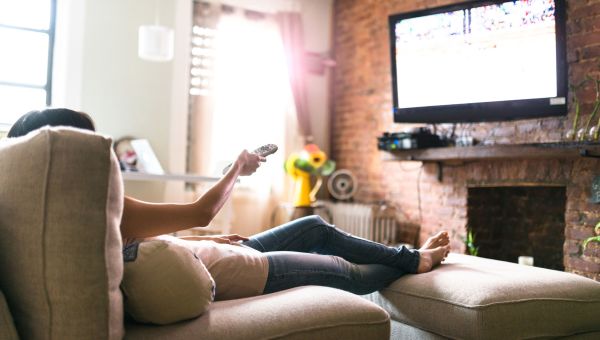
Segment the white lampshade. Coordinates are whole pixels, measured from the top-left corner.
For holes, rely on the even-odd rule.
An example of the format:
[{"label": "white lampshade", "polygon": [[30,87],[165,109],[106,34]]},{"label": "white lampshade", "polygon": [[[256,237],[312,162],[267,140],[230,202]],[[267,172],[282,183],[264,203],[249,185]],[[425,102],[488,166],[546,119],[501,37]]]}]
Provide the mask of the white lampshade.
[{"label": "white lampshade", "polygon": [[152,61],[168,61],[173,58],[174,48],[174,31],[170,27],[155,25],[144,25],[139,27],[138,46],[138,56],[142,59]]}]

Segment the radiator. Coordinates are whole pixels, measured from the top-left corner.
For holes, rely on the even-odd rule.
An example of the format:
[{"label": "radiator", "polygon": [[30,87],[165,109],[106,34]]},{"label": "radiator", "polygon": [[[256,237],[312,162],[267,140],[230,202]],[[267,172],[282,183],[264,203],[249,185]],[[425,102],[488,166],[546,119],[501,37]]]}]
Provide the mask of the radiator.
[{"label": "radiator", "polygon": [[330,216],[321,216],[327,219],[338,228],[356,236],[389,245],[395,245],[398,243],[397,236],[398,224],[396,218],[394,209],[385,205],[381,205],[350,203],[342,203],[324,202],[326,213]]}]

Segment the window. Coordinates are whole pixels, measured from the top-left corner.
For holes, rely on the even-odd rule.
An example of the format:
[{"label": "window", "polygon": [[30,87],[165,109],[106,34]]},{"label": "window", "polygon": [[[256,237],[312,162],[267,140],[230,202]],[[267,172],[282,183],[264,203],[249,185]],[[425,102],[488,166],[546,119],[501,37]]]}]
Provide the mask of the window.
[{"label": "window", "polygon": [[[221,169],[237,157],[242,149],[252,150],[267,143],[278,144],[282,150],[269,158],[269,164],[283,164],[284,145],[286,141],[286,125],[288,117],[295,120],[293,101],[288,75],[284,48],[277,23],[273,15],[226,6],[221,6],[203,2],[194,2],[195,13],[191,44],[190,86],[190,111],[188,157],[188,172],[221,175]],[[245,177],[243,182],[254,189],[269,191],[274,180],[282,182],[284,174],[278,165],[261,168],[262,176]]]},{"label": "window", "polygon": [[23,114],[31,110],[43,108],[50,105],[52,77],[52,60],[55,22],[56,0],[12,0],[10,1],[0,1],[0,45],[2,49],[0,56],[0,129],[7,129]]}]

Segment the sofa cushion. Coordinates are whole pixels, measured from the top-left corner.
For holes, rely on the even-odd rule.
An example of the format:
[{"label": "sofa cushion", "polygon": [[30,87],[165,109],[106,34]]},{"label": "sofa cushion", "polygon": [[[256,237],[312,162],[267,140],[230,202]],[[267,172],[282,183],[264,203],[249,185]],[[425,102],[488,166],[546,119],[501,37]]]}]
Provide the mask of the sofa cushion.
[{"label": "sofa cushion", "polygon": [[119,227],[123,204],[123,191],[118,162],[111,150],[111,139],[82,130],[63,128],[43,128],[25,136],[0,141],[0,253],[0,289],[4,292],[20,337],[26,339],[117,339],[123,336],[123,321],[122,298],[119,287],[122,276],[122,259]]},{"label": "sofa cushion", "polygon": [[498,339],[566,336],[600,330],[600,283],[574,274],[458,254],[451,254],[444,263],[429,273],[404,276],[382,291],[369,295],[369,299],[384,307],[394,320],[431,332],[452,338],[475,339]]},{"label": "sofa cushion", "polygon": [[121,285],[123,291],[126,312],[138,322],[151,323],[163,325],[197,317],[206,311],[214,298],[215,290],[215,284],[210,274],[200,259],[195,256],[193,252],[177,244],[161,240],[154,240],[129,245],[124,251],[125,264],[123,281]]},{"label": "sofa cushion", "polygon": [[389,315],[380,307],[352,293],[327,287],[313,286],[304,286],[264,295],[239,299],[213,302],[207,312],[198,318],[188,321],[160,327],[138,324],[127,324],[126,339],[167,339],[171,340],[184,339],[220,339],[237,340],[260,339],[309,339],[313,340],[328,339],[336,340],[369,339],[389,339],[390,331]]},{"label": "sofa cushion", "polygon": [[0,339],[9,340],[18,340],[18,337],[11,314],[2,291],[0,289]]}]

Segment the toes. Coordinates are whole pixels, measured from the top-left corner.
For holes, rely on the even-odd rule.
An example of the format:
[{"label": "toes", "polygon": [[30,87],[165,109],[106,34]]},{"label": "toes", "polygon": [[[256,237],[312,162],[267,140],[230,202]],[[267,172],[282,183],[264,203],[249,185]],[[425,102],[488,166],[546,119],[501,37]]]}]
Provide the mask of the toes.
[{"label": "toes", "polygon": [[449,236],[447,232],[446,231],[442,231],[440,237],[438,240],[439,243],[444,246],[448,244],[450,240],[449,241]]},{"label": "toes", "polygon": [[445,236],[443,235],[447,232],[443,231],[441,231],[437,233],[432,237],[435,239],[439,239],[443,237]]},{"label": "toes", "polygon": [[449,244],[449,236],[447,231],[440,231],[435,234],[427,239],[421,248],[422,249],[432,249],[437,248],[441,246],[445,246]]}]

